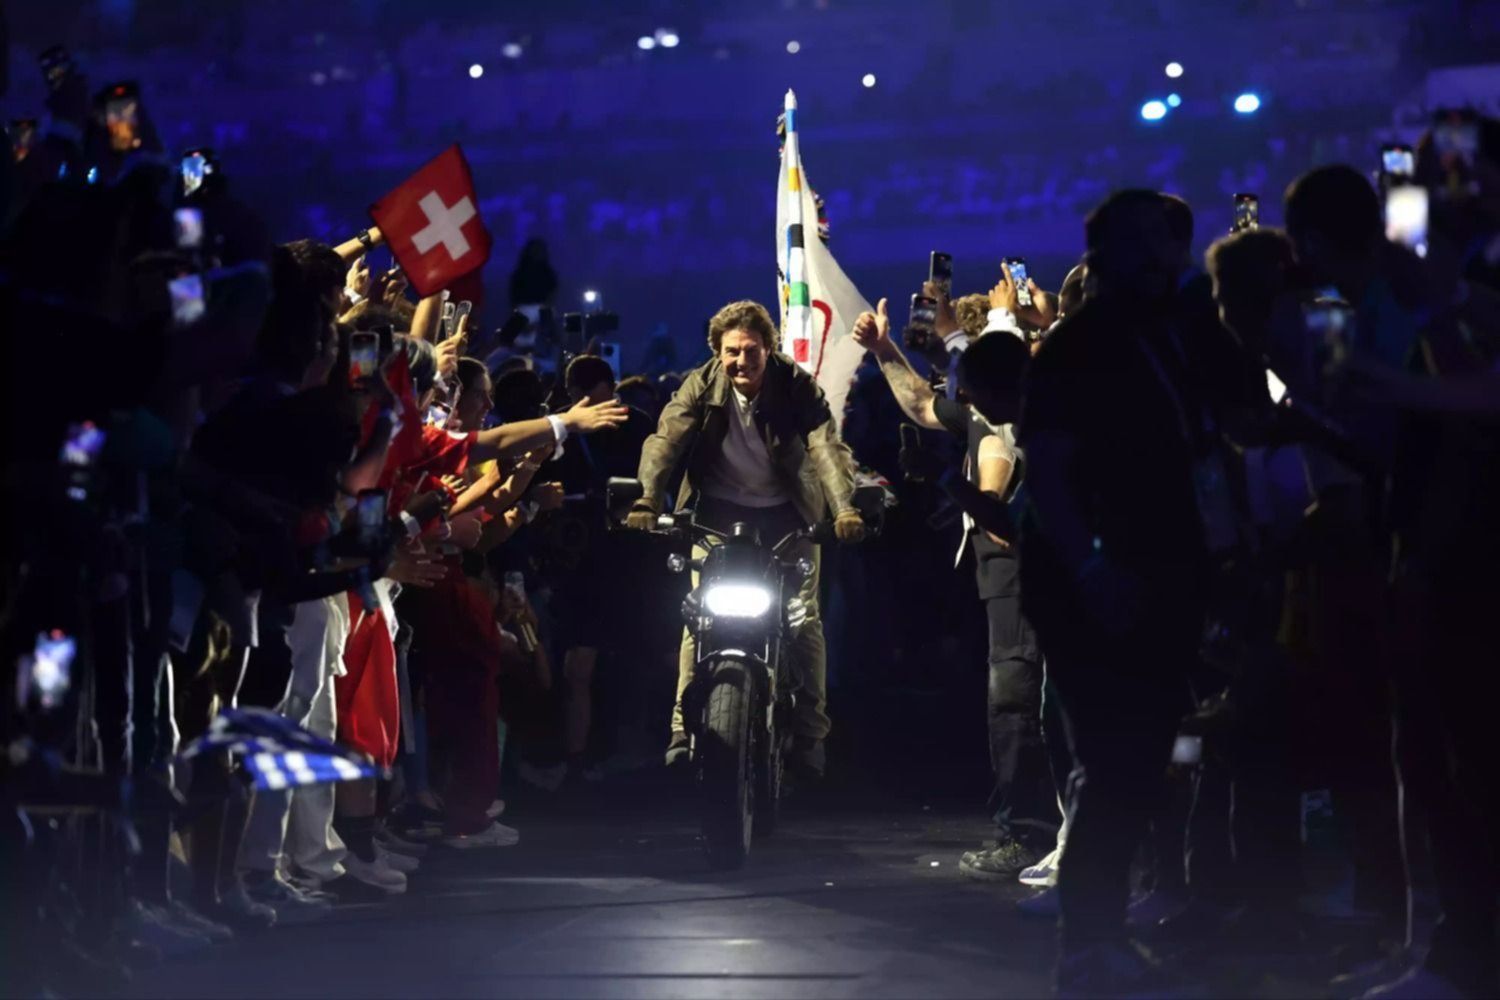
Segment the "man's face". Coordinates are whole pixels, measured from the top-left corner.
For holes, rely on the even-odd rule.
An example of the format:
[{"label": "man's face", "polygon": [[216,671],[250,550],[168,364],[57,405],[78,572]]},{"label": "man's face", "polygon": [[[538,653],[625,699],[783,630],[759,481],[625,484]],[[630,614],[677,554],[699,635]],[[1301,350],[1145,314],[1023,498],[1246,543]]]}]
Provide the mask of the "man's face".
[{"label": "man's face", "polygon": [[738,391],[747,396],[754,396],[760,389],[765,376],[767,355],[766,346],[760,335],[741,329],[726,331],[722,338],[718,357],[725,373]]}]

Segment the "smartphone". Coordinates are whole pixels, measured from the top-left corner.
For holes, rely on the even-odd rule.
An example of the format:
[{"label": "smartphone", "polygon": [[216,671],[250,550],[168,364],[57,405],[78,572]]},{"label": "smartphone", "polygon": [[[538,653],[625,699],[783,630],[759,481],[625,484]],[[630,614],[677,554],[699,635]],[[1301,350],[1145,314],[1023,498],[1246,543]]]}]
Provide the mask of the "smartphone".
[{"label": "smartphone", "polygon": [[1238,232],[1257,229],[1259,222],[1259,202],[1258,195],[1250,193],[1237,193],[1234,197],[1234,221],[1231,232]]},{"label": "smartphone", "polygon": [[66,494],[71,500],[82,502],[88,499],[90,480],[89,471],[97,462],[105,443],[105,433],[93,423],[86,422],[70,424],[59,454],[59,463],[67,471]]},{"label": "smartphone", "polygon": [[450,335],[456,335],[459,329],[460,324],[472,315],[473,305],[471,301],[465,300],[457,303],[454,312],[453,325],[450,331]]},{"label": "smartphone", "polygon": [[1383,173],[1394,178],[1409,178],[1413,176],[1415,171],[1415,155],[1411,146],[1403,144],[1386,144],[1381,147],[1381,168]]},{"label": "smartphone", "polygon": [[140,99],[138,86],[131,80],[108,86],[101,94],[105,124],[111,149],[116,152],[129,152],[141,146],[140,124]]},{"label": "smartphone", "polygon": [[179,249],[196,250],[200,248],[203,242],[203,215],[201,209],[193,207],[182,207],[174,210],[174,222],[176,234],[176,244]]},{"label": "smartphone", "polygon": [[1172,764],[1185,765],[1196,765],[1201,762],[1202,754],[1202,738],[1197,736],[1178,735],[1174,743],[1171,759]]},{"label": "smartphone", "polygon": [[1472,113],[1466,110],[1443,110],[1435,113],[1433,118],[1432,137],[1435,150],[1446,161],[1457,159],[1466,166],[1472,165],[1479,146],[1478,124]]},{"label": "smartphone", "polygon": [[38,61],[48,90],[54,92],[60,89],[66,79],[73,73],[74,63],[67,49],[63,45],[58,44],[49,47],[40,54]]},{"label": "smartphone", "polygon": [[525,312],[513,311],[495,335],[497,340],[501,345],[508,345],[529,328],[532,322]]},{"label": "smartphone", "polygon": [[1017,291],[1017,303],[1021,306],[1032,306],[1032,299],[1028,284],[1029,277],[1024,257],[1007,257],[1003,260],[1008,269]]},{"label": "smartphone", "polygon": [[441,334],[438,341],[445,341],[451,337],[455,328],[457,309],[457,303],[449,301],[443,304],[441,316]]},{"label": "smartphone", "polygon": [[37,134],[37,121],[33,119],[15,119],[10,122],[7,131],[10,140],[14,163],[19,163],[25,160],[35,146]]},{"label": "smartphone", "polygon": [[180,161],[180,172],[184,197],[191,199],[200,193],[209,179],[218,173],[217,161],[212,151],[204,148],[190,150],[183,155]]},{"label": "smartphone", "polygon": [[350,336],[350,354],[349,369],[351,383],[358,385],[371,379],[377,374],[380,360],[380,335],[373,331],[355,331]]},{"label": "smartphone", "polygon": [[203,282],[200,273],[186,273],[168,282],[174,324],[180,327],[190,325],[202,317],[206,310]]},{"label": "smartphone", "polygon": [[[921,447],[920,429],[912,424],[903,422],[899,426],[899,436],[901,451],[905,452],[910,449],[917,449]],[[910,482],[922,482],[922,477],[907,474],[905,478]]]},{"label": "smartphone", "polygon": [[1309,331],[1317,339],[1317,350],[1325,363],[1340,364],[1348,355],[1356,321],[1355,311],[1348,302],[1332,298],[1319,298],[1303,306],[1304,320]]},{"label": "smartphone", "polygon": [[941,289],[943,297],[951,299],[952,287],[952,255],[936,251],[932,251],[930,256],[929,281],[935,284]]},{"label": "smartphone", "polygon": [[355,507],[357,536],[360,547],[373,554],[381,549],[385,542],[385,530],[387,519],[388,496],[386,491],[381,489],[368,489],[360,491]]},{"label": "smartphone", "polygon": [[38,634],[32,652],[22,655],[17,672],[17,704],[24,709],[34,704],[47,712],[62,705],[71,686],[71,669],[77,653],[77,644],[75,639],[61,630],[55,629]]},{"label": "smartphone", "polygon": [[1387,238],[1412,250],[1420,257],[1425,257],[1427,249],[1427,235],[1429,211],[1429,196],[1426,188],[1418,185],[1401,185],[1389,189],[1385,203],[1385,225]]},{"label": "smartphone", "polygon": [[928,333],[932,333],[935,327],[937,303],[934,298],[919,294],[913,294],[909,314],[908,329]]}]

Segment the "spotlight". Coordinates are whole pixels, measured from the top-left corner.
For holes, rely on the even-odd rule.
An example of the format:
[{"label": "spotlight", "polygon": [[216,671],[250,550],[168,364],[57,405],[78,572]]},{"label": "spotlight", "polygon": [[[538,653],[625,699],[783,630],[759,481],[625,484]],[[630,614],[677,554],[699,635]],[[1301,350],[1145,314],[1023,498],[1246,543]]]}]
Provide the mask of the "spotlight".
[{"label": "spotlight", "polygon": [[596,303],[599,297],[597,290],[590,289],[583,292],[583,298],[584,302],[591,305]]},{"label": "spotlight", "polygon": [[643,51],[649,51],[655,48],[657,43],[655,38],[651,36],[640,36],[637,41],[638,48]]},{"label": "spotlight", "polygon": [[1180,95],[1176,93],[1170,93],[1166,99],[1167,105],[1171,108],[1175,108],[1181,105],[1182,99]]},{"label": "spotlight", "polygon": [[1159,121],[1167,115],[1167,105],[1161,100],[1149,100],[1142,105],[1139,112],[1142,119],[1148,121]]},{"label": "spotlight", "polygon": [[483,76],[484,70],[483,65],[476,63],[469,66],[468,73],[471,79],[479,79]]},{"label": "spotlight", "polygon": [[801,47],[799,41],[795,40],[790,40],[786,46],[786,51],[790,54],[795,54],[799,52]]},{"label": "spotlight", "polygon": [[1175,79],[1181,77],[1184,72],[1184,67],[1178,62],[1174,61],[1168,63],[1165,68],[1165,73],[1167,77]]},{"label": "spotlight", "polygon": [[502,53],[506,58],[513,59],[517,59],[521,57],[523,53],[523,46],[515,42],[510,42],[505,44],[502,48]]},{"label": "spotlight", "polygon": [[674,48],[678,45],[680,40],[678,35],[673,31],[666,29],[662,29],[657,32],[655,37],[658,44],[665,48]]},{"label": "spotlight", "polygon": [[876,83],[876,76],[872,73],[866,73],[862,79],[862,83],[865,88],[873,88]]},{"label": "spotlight", "polygon": [[1233,106],[1236,112],[1243,115],[1253,114],[1260,109],[1262,102],[1258,95],[1252,92],[1244,92],[1235,98]]}]

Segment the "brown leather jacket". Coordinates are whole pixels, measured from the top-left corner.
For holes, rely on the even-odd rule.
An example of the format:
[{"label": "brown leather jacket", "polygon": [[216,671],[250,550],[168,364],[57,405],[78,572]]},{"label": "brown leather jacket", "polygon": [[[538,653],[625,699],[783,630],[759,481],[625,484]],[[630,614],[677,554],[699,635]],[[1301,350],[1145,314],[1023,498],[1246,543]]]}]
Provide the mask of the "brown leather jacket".
[{"label": "brown leather jacket", "polygon": [[[755,419],[784,488],[808,524],[819,522],[830,508],[834,515],[851,508],[854,487],[852,453],[842,441],[822,390],[812,376],[781,354],[772,354],[767,361],[767,370]],[[656,431],[643,446],[638,477],[643,486],[643,501],[663,511],[662,497],[674,472],[687,455],[687,471],[677,503],[679,509],[695,495],[707,469],[716,458],[728,428],[731,385],[716,357],[691,373],[662,412]]]}]

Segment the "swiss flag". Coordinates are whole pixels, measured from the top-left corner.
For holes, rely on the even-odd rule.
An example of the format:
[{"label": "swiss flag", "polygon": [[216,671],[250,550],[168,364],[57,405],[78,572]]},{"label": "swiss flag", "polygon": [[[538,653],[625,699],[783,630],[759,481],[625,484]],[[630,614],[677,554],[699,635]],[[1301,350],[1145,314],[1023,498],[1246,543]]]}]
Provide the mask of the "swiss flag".
[{"label": "swiss flag", "polygon": [[478,201],[468,165],[457,143],[424,165],[408,180],[370,207],[370,216],[382,232],[389,248],[420,298],[438,292],[458,278],[477,270],[488,260],[492,240],[478,213]]}]

